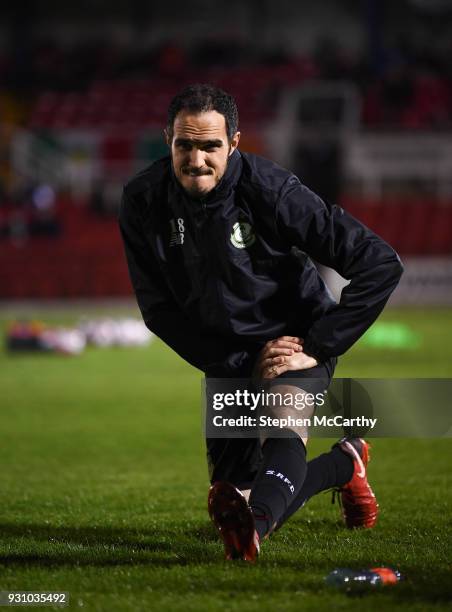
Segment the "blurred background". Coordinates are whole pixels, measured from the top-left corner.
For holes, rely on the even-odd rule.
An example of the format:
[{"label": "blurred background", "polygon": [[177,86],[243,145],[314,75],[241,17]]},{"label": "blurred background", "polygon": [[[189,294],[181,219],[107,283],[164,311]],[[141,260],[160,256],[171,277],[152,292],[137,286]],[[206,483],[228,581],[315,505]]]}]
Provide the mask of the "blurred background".
[{"label": "blurred background", "polygon": [[452,304],[452,54],[452,2],[448,0],[353,0],[312,2],[283,0],[174,1],[118,0],[66,3],[49,0],[24,0],[3,6],[0,40],[0,300],[128,297],[131,291],[115,218],[124,181],[167,151],[162,135],[169,99],[185,85],[194,82],[214,82],[234,95],[239,105],[242,148],[271,158],[296,172],[305,183],[327,199],[340,204],[392,244],[402,256],[408,269],[392,303]]}]

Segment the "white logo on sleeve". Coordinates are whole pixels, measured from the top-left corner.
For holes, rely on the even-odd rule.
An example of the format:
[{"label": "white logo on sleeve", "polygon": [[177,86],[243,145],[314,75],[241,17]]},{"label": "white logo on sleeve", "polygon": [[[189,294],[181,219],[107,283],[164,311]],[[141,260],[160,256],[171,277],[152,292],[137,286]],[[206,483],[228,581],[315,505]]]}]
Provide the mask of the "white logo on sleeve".
[{"label": "white logo on sleeve", "polygon": [[185,230],[184,223],[184,219],[180,218],[174,219],[174,218],[170,220],[171,234],[169,246],[183,245],[184,241],[184,234]]},{"label": "white logo on sleeve", "polygon": [[256,239],[252,226],[246,222],[238,222],[234,224],[230,239],[233,246],[239,249],[243,249],[249,247],[253,245]]}]

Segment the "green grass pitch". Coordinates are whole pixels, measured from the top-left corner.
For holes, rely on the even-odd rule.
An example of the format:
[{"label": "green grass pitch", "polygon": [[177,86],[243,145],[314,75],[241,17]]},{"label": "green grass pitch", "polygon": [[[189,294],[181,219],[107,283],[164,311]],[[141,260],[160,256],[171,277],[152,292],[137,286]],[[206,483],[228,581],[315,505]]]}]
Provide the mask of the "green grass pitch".
[{"label": "green grass pitch", "polygon": [[[48,355],[11,356],[0,352],[1,509],[0,528],[0,590],[69,591],[71,609],[127,612],[139,610],[192,611],[393,610],[449,610],[452,601],[451,530],[452,484],[452,440],[374,439],[370,476],[382,510],[377,528],[367,531],[349,531],[343,526],[329,494],[321,494],[312,500],[264,545],[257,565],[224,562],[222,548],[206,512],[207,477],[200,417],[200,375],[157,340],[145,349],[88,349],[82,356],[71,358]],[[405,323],[420,336],[418,348],[376,349],[359,342],[341,361],[336,375],[360,377],[452,377],[452,310],[387,310],[380,320]],[[322,578],[336,567],[369,567],[377,565],[395,565],[406,577],[406,582],[358,597],[327,589]],[[308,451],[311,457],[329,448],[331,440],[311,440]],[[73,313],[38,313],[48,322],[75,319]],[[3,310],[2,322],[10,317]]]}]

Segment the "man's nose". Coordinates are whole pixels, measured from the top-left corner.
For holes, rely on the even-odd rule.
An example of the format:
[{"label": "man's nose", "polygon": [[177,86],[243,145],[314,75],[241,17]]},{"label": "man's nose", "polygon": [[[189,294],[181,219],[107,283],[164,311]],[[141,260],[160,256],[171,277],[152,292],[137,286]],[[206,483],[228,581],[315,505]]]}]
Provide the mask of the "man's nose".
[{"label": "man's nose", "polygon": [[190,166],[195,168],[199,168],[203,166],[204,164],[204,159],[203,152],[199,149],[195,147],[193,147],[190,152]]}]

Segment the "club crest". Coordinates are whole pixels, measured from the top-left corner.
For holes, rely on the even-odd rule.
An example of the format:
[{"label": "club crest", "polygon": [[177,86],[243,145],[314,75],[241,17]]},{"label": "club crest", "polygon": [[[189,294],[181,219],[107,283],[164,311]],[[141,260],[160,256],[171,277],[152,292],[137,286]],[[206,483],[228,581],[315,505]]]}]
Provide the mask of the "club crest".
[{"label": "club crest", "polygon": [[238,222],[234,224],[230,239],[233,246],[239,249],[243,249],[249,247],[255,243],[256,237],[252,227],[249,223],[245,222]]}]

